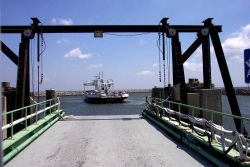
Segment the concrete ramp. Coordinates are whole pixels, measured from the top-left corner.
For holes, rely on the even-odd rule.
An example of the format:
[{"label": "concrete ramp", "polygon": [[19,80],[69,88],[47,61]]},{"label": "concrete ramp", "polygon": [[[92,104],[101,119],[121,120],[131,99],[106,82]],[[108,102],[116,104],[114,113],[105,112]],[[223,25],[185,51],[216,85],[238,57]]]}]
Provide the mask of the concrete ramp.
[{"label": "concrete ramp", "polygon": [[59,121],[7,164],[6,167],[35,167],[89,167],[108,167],[113,166],[117,167],[132,166],[132,167],[139,166],[148,167],[171,166],[175,167],[183,166],[187,167],[202,166],[212,166],[210,163],[183,145],[174,141],[146,120],[142,119],[137,115],[118,115],[114,116],[68,116],[65,121]]}]

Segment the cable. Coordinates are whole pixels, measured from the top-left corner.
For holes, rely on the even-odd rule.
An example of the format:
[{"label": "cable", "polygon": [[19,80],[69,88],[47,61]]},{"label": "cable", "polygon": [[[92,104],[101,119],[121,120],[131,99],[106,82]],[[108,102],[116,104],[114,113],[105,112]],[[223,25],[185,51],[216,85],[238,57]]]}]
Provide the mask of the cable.
[{"label": "cable", "polygon": [[34,52],[35,46],[34,48],[35,44],[34,45],[35,40],[33,39],[32,38],[30,45],[30,51],[31,55],[30,56],[31,60],[30,58],[31,68],[31,84],[33,95],[32,93],[33,100],[34,98],[34,90],[35,92],[34,83],[34,59],[35,61],[34,56]]},{"label": "cable", "polygon": [[[161,43],[160,42],[161,39],[159,38],[157,41],[157,46],[159,50],[159,51],[163,56],[163,52],[160,47]],[[161,34],[160,33],[160,35],[161,35]]]},{"label": "cable", "polygon": [[164,85],[164,89],[166,86],[166,62],[165,58],[166,60],[165,56],[165,52],[166,54],[165,49],[165,36],[164,35],[166,34],[162,33],[163,37],[162,36],[163,40],[162,38],[163,42],[162,41],[163,49],[163,75]]},{"label": "cable", "polygon": [[[169,72],[168,69],[169,71],[169,64],[168,64],[170,56],[169,55],[169,51],[170,49],[168,44],[169,42],[168,38],[166,36],[166,51],[167,49],[166,53],[167,57],[166,55],[166,61],[167,75],[167,83],[169,83],[169,74],[168,76]],[[165,85],[166,87],[166,82]],[[164,75],[166,75],[165,73]]]},{"label": "cable", "polygon": [[158,35],[157,45],[159,53],[159,80],[161,83],[161,55],[163,55],[163,52],[160,47],[161,45],[161,36],[162,34],[160,30],[160,26],[161,22],[159,22],[158,25],[159,26]]},{"label": "cable", "polygon": [[35,89],[35,55],[34,57],[35,53],[35,40],[33,40],[33,51],[32,58],[33,56],[32,69],[32,81],[33,95],[33,100],[35,95],[35,93],[34,95]]},{"label": "cable", "polygon": [[45,51],[47,46],[43,36],[43,33],[40,34],[42,40],[41,43],[42,48],[44,45],[44,47],[41,52],[40,55],[42,55]]},{"label": "cable", "polygon": [[129,36],[139,36],[151,33],[151,32],[140,33],[130,34],[118,34],[105,32],[104,34],[106,34],[116,36],[126,36],[124,37]]},{"label": "cable", "polygon": [[41,46],[42,50],[39,56],[41,57],[41,81],[40,79],[39,84],[42,84],[44,75],[43,70],[43,54],[45,51],[47,46],[45,41],[44,38],[42,30],[42,24],[41,27],[41,35],[40,33],[41,39]]},{"label": "cable", "polygon": [[162,52],[160,48],[160,39],[161,35],[159,31],[158,36],[157,45],[158,49],[159,63],[159,80],[161,83],[161,54]]},{"label": "cable", "polygon": [[171,43],[170,39],[168,39],[169,41],[169,58],[167,64],[168,62],[168,83],[170,86],[170,76],[171,78],[170,74],[171,76],[171,70],[170,72],[171,68],[170,65],[171,67],[171,56],[172,58],[171,51]]},{"label": "cable", "polygon": [[167,53],[166,60],[166,68],[167,72],[166,76],[167,74],[167,80],[166,78],[168,85],[169,83],[169,58],[170,60],[169,52],[170,48],[169,45],[169,41],[167,37],[166,42],[166,50],[167,48],[166,55]]},{"label": "cable", "polygon": [[166,67],[165,60],[163,60],[163,75],[164,85],[164,89],[166,86]]},{"label": "cable", "polygon": [[[157,47],[158,45],[159,53],[160,51],[163,56],[163,75],[164,85],[164,89],[166,86],[166,76],[165,72],[166,74],[165,68],[166,70],[165,65],[166,65],[165,62],[165,38],[164,34],[165,36],[164,32],[161,33],[160,29],[160,25],[161,23],[160,21],[158,25],[159,27],[158,36],[159,34],[158,40]],[[163,45],[163,50],[161,50],[160,45],[160,41],[161,37],[160,36],[162,35],[163,40],[162,45],[163,43],[162,47]],[[160,62],[159,64],[159,68],[161,68],[160,66]]]}]

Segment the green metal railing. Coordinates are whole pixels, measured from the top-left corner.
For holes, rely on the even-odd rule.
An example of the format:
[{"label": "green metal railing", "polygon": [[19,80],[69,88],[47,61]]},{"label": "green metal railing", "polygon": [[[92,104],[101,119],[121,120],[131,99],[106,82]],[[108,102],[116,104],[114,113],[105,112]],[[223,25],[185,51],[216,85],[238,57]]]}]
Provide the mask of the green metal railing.
[{"label": "green metal railing", "polygon": [[[202,108],[185,104],[180,103],[172,101],[167,100],[169,99],[164,99],[152,97],[148,97],[146,98],[150,98],[146,100],[151,100],[151,102],[155,103],[161,106],[169,108],[179,112],[186,111],[188,115],[191,115],[195,117],[200,117],[205,114],[207,119],[212,121],[214,123],[223,125],[224,121],[220,122],[217,121],[225,118],[228,119],[236,119],[240,120],[242,126],[240,127],[245,127],[246,131],[247,129],[249,134],[250,132],[250,118],[233,115],[228,113],[220,112],[214,110]],[[241,132],[242,134],[243,132],[243,128]],[[220,118],[216,120],[215,119],[215,118]]]},{"label": "green metal railing", "polygon": [[[64,112],[60,108],[60,98],[55,98],[38,103],[34,104],[11,111],[3,113],[3,117],[10,117],[10,122],[2,127],[2,131],[10,129],[10,133],[8,138],[4,139],[2,143],[3,149],[3,160],[4,164],[5,164],[20,152],[43,133],[63,116]],[[14,120],[17,113],[20,117],[18,119]],[[14,126],[21,126],[16,129],[15,130]]]},{"label": "green metal railing", "polygon": [[[37,121],[43,118],[45,118],[47,111],[50,115],[54,110],[59,110],[60,108],[60,102],[59,98],[53,98],[55,99],[50,99],[39,103],[33,104],[29,106],[24,107],[7,112],[2,113],[3,118],[4,117],[10,115],[10,123],[6,124],[7,125],[2,126],[2,131],[6,130],[10,128],[11,129],[10,136],[12,138],[14,134],[14,126],[15,126],[24,122],[25,126],[23,127],[26,129],[28,125],[28,120],[34,119],[35,116],[35,120],[34,123],[37,123]],[[14,120],[14,115],[19,112],[23,113],[23,117],[16,120]],[[32,112],[30,111],[35,110],[35,112],[34,113],[27,115],[28,111]]]},{"label": "green metal railing", "polygon": [[[232,119],[238,119],[245,125],[250,123],[250,118],[236,116],[231,114],[215,111],[210,109],[202,108],[181,103],[153,97],[146,97],[146,108],[142,114],[147,118],[154,122],[158,126],[166,131],[177,139],[182,142],[208,159],[218,166],[226,166],[230,164],[234,166],[249,166],[250,164],[248,161],[249,157],[249,145],[250,139],[245,135],[241,132],[237,132],[230,128],[226,128],[222,125],[223,126],[219,126],[214,122],[216,117],[217,116],[224,117],[228,117]],[[195,119],[200,116],[204,119]],[[211,119],[206,118],[209,115]],[[249,126],[246,130],[250,130]],[[206,117],[204,118],[204,112]],[[213,123],[209,122],[212,121]]]}]

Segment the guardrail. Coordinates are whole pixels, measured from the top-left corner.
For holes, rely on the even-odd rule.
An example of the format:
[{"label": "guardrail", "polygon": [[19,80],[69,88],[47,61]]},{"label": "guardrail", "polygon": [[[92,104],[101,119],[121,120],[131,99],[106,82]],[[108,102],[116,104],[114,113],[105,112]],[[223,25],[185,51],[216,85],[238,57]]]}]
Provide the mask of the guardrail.
[{"label": "guardrail", "polygon": [[[48,110],[50,111],[50,115],[53,109],[59,110],[60,108],[60,102],[59,98],[54,98],[56,99],[50,99],[39,103],[33,104],[29,106],[27,106],[14,110],[7,112],[2,113],[2,117],[3,116],[11,115],[11,121],[9,124],[2,126],[2,131],[6,130],[10,128],[11,128],[11,139],[13,136],[13,128],[14,126],[19,124],[25,121],[25,130],[27,127],[28,123],[27,123],[29,118],[30,119],[36,116],[35,121],[36,124],[39,119],[38,116],[43,113],[43,117],[47,116],[45,112]],[[13,121],[14,114],[21,111],[24,111],[24,117]],[[29,115],[27,115],[27,111],[33,109],[34,106],[36,111],[36,112],[33,113]],[[39,110],[41,107],[42,105],[43,109]],[[45,106],[49,104],[49,106],[47,107]]]},{"label": "guardrail", "polygon": [[[242,123],[250,123],[250,118],[242,117],[207,109],[197,107],[180,103],[162,99],[149,97],[146,97],[146,108],[142,114],[170,133],[175,137],[183,142],[207,158],[210,154],[209,159],[216,164],[220,166],[224,163],[221,160],[217,159],[217,155],[223,159],[226,158],[230,163],[234,163],[241,166],[250,166],[250,159],[249,155],[250,149],[250,141],[249,137],[243,135],[235,130],[231,129],[225,129],[224,127],[213,122],[214,114],[216,114],[222,117],[224,116],[229,117],[235,119],[240,119]],[[209,113],[211,115],[211,119],[196,117],[197,111]],[[215,154],[216,156],[212,155]]]},{"label": "guardrail", "polygon": [[[189,110],[188,115],[194,116],[201,115],[201,113],[206,113],[206,117],[209,117],[205,119],[207,119],[211,120],[213,123],[220,124],[225,127],[228,125],[225,122],[233,121],[233,119],[237,119],[240,120],[242,126],[240,127],[245,127],[247,132],[250,133],[250,118],[244,117],[243,116],[241,117],[234,115],[209,109],[202,108],[185,104],[176,102],[170,101],[167,99],[163,99],[151,97],[147,97],[149,101],[156,103],[161,106],[167,107],[171,109],[177,108],[177,111],[180,112],[184,109]],[[215,121],[214,118],[217,117],[222,117],[221,122]],[[231,130],[235,130],[236,129],[234,125],[235,124],[229,124],[232,126],[229,128],[234,128]],[[240,133],[244,134],[244,129],[242,128]],[[223,119],[228,119],[227,121],[223,121]]]},{"label": "guardrail", "polygon": [[[2,146],[3,144],[3,155],[4,153],[3,160],[5,164],[16,155],[34,140],[38,137],[58,120],[64,114],[60,108],[60,98],[55,98],[51,99],[38,103],[37,103],[14,110],[2,113],[3,116],[10,116],[10,123],[6,124],[7,125],[2,126],[2,131],[10,129],[10,136],[3,141]],[[14,115],[21,112],[23,117],[16,120],[14,120]],[[20,124],[23,129],[17,132],[14,131],[14,126],[18,126]],[[32,110],[36,112],[31,113],[28,116],[28,111],[32,112]],[[30,119],[30,124],[27,123]]]}]

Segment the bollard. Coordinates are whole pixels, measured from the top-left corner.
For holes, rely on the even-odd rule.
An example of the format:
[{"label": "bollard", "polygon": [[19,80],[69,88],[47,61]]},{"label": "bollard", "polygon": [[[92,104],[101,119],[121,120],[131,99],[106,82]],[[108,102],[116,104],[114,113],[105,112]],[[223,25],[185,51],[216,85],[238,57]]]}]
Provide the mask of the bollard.
[{"label": "bollard", "polygon": [[[16,109],[15,105],[16,99],[16,89],[12,87],[10,87],[10,82],[1,82],[2,90],[2,97],[5,97],[6,99],[6,108],[5,106],[6,112]],[[10,123],[11,119],[11,117],[12,116],[8,115],[6,117],[7,124]],[[11,130],[9,128],[7,131],[7,136],[8,138],[11,134]],[[18,126],[16,126],[15,129],[15,131],[17,131],[22,128]]]},{"label": "bollard", "polygon": [[[48,100],[53,99],[57,97],[56,91],[52,89],[48,90],[46,90],[46,100]],[[55,101],[50,101],[46,103],[46,107],[50,106],[56,103]],[[46,111],[46,115],[47,115],[54,111],[56,109],[54,108],[52,109],[51,109],[48,111]]]},{"label": "bollard", "polygon": [[6,90],[5,89],[5,88],[9,88],[10,86],[10,82],[3,82],[1,83],[2,87],[2,91]]}]

